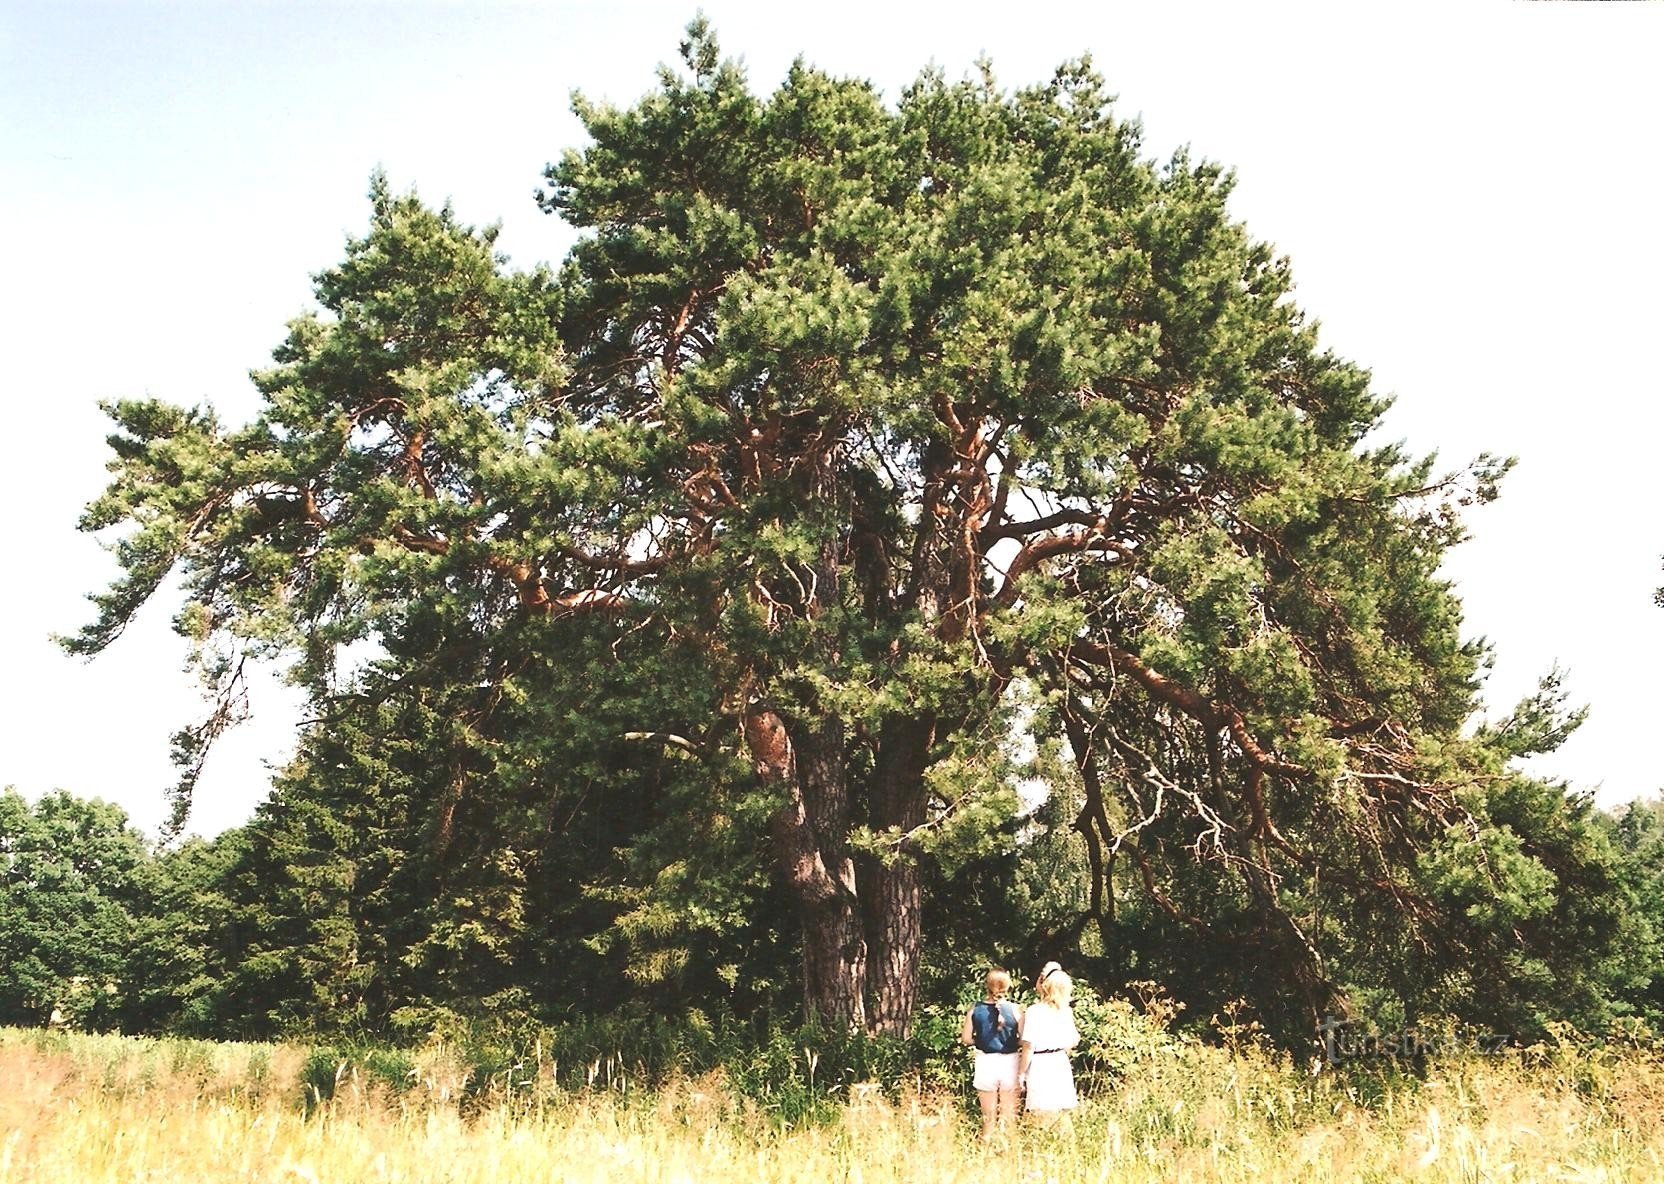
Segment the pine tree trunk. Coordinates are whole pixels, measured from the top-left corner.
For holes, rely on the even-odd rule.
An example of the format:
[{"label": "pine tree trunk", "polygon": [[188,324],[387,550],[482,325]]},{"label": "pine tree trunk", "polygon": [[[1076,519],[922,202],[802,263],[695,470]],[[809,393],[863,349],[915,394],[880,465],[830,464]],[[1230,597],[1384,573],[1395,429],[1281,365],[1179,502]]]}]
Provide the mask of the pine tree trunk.
[{"label": "pine tree trunk", "polygon": [[773,817],[771,827],[778,867],[794,899],[802,928],[804,996],[809,1015],[833,1031],[861,1030],[867,1026],[864,992],[867,973],[867,947],[857,903],[854,862],[848,850],[849,808],[841,730],[836,721],[822,720],[817,728],[798,727],[795,737],[776,713],[759,708],[745,718],[745,736],[758,776],[779,785],[787,799]]},{"label": "pine tree trunk", "polygon": [[[898,852],[890,861],[870,859],[863,868],[862,888],[869,953],[869,1030],[901,1037],[908,1034],[916,998],[920,948],[922,939],[922,880],[918,866],[908,853]],[[881,832],[895,826],[904,835],[926,820],[927,798],[923,776],[933,738],[933,723],[926,719],[905,719],[888,722],[882,734],[871,805],[872,829]]]},{"label": "pine tree trunk", "polygon": [[830,1032],[862,1031],[866,1025],[863,991],[866,975],[865,941],[853,899],[841,898],[825,907],[813,904],[800,904],[803,948],[802,963],[804,997],[808,1014]]},{"label": "pine tree trunk", "polygon": [[868,975],[871,1001],[868,1026],[871,1032],[897,1036],[908,1035],[917,992],[918,959],[921,942],[922,887],[917,866],[907,859],[886,867],[875,867],[869,889],[868,927],[871,956]]},{"label": "pine tree trunk", "polygon": [[[908,1033],[917,996],[922,927],[923,882],[912,856],[899,851],[888,861],[864,856],[859,876],[847,842],[852,819],[841,726],[833,718],[789,727],[775,712],[758,708],[745,717],[746,739],[758,776],[779,786],[786,798],[771,823],[777,866],[795,902],[802,930],[803,988],[808,1014],[832,1030],[863,1030],[900,1037]],[[883,730],[869,804],[871,826],[880,832],[894,827],[904,834],[925,822],[928,802],[923,776],[934,734],[934,722],[926,717],[892,720]]]}]

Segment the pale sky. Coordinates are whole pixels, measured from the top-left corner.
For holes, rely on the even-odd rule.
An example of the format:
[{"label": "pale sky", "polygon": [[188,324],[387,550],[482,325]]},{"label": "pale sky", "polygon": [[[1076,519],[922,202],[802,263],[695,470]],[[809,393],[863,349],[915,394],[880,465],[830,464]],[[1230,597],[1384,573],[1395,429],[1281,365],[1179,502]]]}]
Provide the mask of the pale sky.
[{"label": "pale sky", "polygon": [[[1653,743],[1664,659],[1664,610],[1652,606],[1664,538],[1656,449],[1662,433],[1664,4],[1536,3],[912,3],[764,4],[706,0],[703,9],[759,90],[772,90],[797,54],[834,73],[867,77],[892,96],[931,61],[958,77],[985,52],[1008,87],[1044,80],[1059,62],[1089,50],[1128,114],[1142,117],[1153,156],[1183,144],[1238,171],[1235,214],[1292,259],[1299,303],[1321,321],[1326,345],[1373,370],[1378,390],[1397,396],[1385,434],[1456,465],[1487,449],[1521,461],[1446,568],[1466,605],[1467,628],[1497,649],[1486,698],[1500,712],[1558,661],[1592,718],[1561,752],[1533,767],[1616,804],[1664,786]],[[66,658],[48,638],[81,625],[114,563],[73,521],[104,481],[103,396],[211,402],[232,422],[255,409],[247,371],[265,364],[288,319],[309,307],[310,282],[367,223],[366,181],[374,168],[475,223],[502,221],[501,245],[519,266],[560,259],[571,236],[532,204],[543,164],[583,141],[567,99],[573,89],[627,104],[652,87],[656,63],[670,61],[696,3],[199,2],[10,0],[0,10],[0,205],[9,239],[0,298],[0,370],[6,384],[0,474],[9,560],[1,589],[0,780],[32,797],[55,787],[117,801],[147,830],[163,818],[169,733],[204,711],[167,623],[178,603],[155,604],[107,654],[90,663]],[[254,686],[255,721],[223,741],[202,779],[191,829],[207,835],[246,819],[290,749],[299,703],[268,680]]]}]

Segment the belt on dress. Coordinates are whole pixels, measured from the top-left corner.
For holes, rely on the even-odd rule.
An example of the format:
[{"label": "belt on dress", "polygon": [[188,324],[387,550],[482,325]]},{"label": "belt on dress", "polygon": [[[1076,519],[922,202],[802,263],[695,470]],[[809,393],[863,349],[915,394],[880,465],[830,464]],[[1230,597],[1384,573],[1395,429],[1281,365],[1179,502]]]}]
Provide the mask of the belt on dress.
[{"label": "belt on dress", "polygon": [[1031,1056],[1036,1055],[1043,1055],[1055,1053],[1065,1052],[1067,1049],[1059,1048],[1049,1048],[1045,1049],[1031,1050]]}]

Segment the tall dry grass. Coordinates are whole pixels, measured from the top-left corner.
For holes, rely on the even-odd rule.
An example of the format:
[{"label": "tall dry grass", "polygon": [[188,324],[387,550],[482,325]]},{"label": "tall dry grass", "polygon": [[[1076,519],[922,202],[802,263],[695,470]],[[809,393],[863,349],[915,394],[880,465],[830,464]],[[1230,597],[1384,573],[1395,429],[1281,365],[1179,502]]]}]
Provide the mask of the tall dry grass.
[{"label": "tall dry grass", "polygon": [[293,1048],[0,1031],[0,1184],[234,1181],[334,1182],[681,1181],[978,1181],[1308,1181],[1331,1184],[1353,1181],[1664,1181],[1664,1066],[1653,1052],[1559,1046],[1494,1057],[1466,1056],[1436,1064],[1424,1080],[1391,1073],[1313,1076],[1252,1048],[1236,1052],[1196,1047],[1145,1059],[1081,1108],[1070,1131],[1019,1128],[1004,1149],[980,1148],[964,1097],[865,1093],[860,1103],[829,1108],[827,1121],[787,1127],[735,1096],[719,1073],[646,1091],[617,1078],[612,1089],[566,1092],[553,1086],[553,1065],[529,1065],[513,1088],[471,1093],[464,1064],[442,1046],[417,1054],[400,1089],[343,1067],[333,1100],[318,1105],[303,1086],[307,1053]]}]

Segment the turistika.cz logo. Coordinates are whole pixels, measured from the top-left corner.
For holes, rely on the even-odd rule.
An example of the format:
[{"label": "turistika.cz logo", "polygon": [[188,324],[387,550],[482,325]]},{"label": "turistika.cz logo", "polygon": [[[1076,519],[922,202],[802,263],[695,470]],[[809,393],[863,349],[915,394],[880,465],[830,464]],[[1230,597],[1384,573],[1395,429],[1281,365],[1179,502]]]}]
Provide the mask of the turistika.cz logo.
[{"label": "turistika.cz logo", "polygon": [[1433,1055],[1461,1052],[1499,1055],[1514,1044],[1512,1036],[1471,1028],[1458,1029],[1455,1033],[1431,1034],[1412,1028],[1399,1031],[1379,1032],[1365,1027],[1357,1021],[1326,1016],[1319,1027],[1324,1059],[1333,1067],[1347,1060],[1424,1058]]}]

